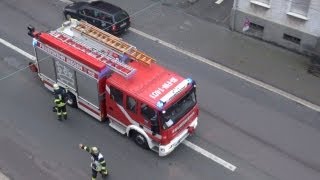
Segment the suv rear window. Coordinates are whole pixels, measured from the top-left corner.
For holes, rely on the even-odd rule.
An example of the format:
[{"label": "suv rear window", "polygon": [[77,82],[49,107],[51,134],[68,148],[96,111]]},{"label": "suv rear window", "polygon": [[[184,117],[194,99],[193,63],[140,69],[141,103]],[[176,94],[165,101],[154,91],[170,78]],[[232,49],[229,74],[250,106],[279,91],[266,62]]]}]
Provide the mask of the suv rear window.
[{"label": "suv rear window", "polygon": [[116,23],[117,22],[120,22],[126,20],[128,17],[129,16],[126,12],[122,11],[118,13],[117,13],[114,18],[115,18]]}]

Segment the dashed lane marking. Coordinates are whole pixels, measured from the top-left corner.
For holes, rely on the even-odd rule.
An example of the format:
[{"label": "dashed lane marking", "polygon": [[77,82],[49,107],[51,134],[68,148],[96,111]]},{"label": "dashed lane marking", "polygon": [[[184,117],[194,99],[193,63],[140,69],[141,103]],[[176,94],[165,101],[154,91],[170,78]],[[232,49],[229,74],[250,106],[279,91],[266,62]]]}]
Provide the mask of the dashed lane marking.
[{"label": "dashed lane marking", "polygon": [[198,146],[187,140],[186,140],[182,142],[183,144],[197,152],[210,159],[223,166],[231,171],[235,171],[235,170],[237,167],[226,161],[213,154],[202,148]]},{"label": "dashed lane marking", "polygon": [[74,3],[70,0],[58,0],[64,3],[70,4]]},{"label": "dashed lane marking", "polygon": [[319,106],[301,98],[295,96],[291,94],[279,89],[267,84],[255,79],[240,73],[236,71],[217,63],[213,62],[213,61],[187,51],[174,45],[157,38],[143,32],[134,28],[130,28],[130,32],[131,31],[146,38],[151,40],[157,42],[162,45],[177,51],[196,60],[204,63],[221,70],[244,80],[258,86],[275,93],[280,95],[288,99],[300,104],[318,112],[320,112],[320,106]]},{"label": "dashed lane marking", "polygon": [[0,43],[12,49],[26,57],[34,61],[35,61],[36,58],[30,54],[17,47],[1,38],[0,39]]},{"label": "dashed lane marking", "polygon": [[225,0],[218,0],[214,3],[216,4],[220,4]]}]

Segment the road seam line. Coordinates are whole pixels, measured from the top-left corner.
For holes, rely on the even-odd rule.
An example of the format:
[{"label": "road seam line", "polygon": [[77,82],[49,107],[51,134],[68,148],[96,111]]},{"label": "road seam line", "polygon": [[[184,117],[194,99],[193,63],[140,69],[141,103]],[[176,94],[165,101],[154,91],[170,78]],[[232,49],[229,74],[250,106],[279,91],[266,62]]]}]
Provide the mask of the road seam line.
[{"label": "road seam line", "polygon": [[209,65],[242,79],[253,84],[280,95],[288,99],[298,103],[305,106],[318,112],[320,112],[320,106],[319,106],[308,101],[293,95],[282,90],[274,87],[261,81],[257,80],[245,75],[238,72],[222,65],[205,58],[182,49],[174,45],[157,38],[143,32],[134,28],[130,27],[129,30],[137,34],[146,38],[154,41],[167,47],[177,51],[192,58]]}]

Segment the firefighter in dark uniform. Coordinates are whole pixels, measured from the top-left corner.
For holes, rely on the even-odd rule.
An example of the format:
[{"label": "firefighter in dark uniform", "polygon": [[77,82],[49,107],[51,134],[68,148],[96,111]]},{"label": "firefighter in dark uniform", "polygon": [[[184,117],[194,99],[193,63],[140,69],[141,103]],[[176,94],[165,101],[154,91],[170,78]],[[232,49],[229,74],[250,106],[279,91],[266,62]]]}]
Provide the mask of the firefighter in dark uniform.
[{"label": "firefighter in dark uniform", "polygon": [[102,178],[106,178],[108,174],[106,167],[106,163],[104,158],[102,154],[99,151],[97,147],[89,147],[82,144],[79,144],[80,149],[83,149],[91,154],[91,158],[92,162],[91,164],[92,172],[92,180],[96,180],[98,172],[102,175]]},{"label": "firefighter in dark uniform", "polygon": [[54,84],[53,86],[54,92],[54,101],[55,105],[54,110],[57,114],[58,120],[62,120],[62,115],[66,121],[67,118],[66,103],[66,91],[61,88],[60,88],[58,84]]}]

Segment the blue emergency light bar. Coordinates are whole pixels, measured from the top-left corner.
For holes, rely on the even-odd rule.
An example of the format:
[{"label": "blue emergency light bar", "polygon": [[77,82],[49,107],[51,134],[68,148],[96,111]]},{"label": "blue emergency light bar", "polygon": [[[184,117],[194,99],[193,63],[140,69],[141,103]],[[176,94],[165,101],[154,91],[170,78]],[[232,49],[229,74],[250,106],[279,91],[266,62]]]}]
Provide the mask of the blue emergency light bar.
[{"label": "blue emergency light bar", "polygon": [[162,109],[165,103],[166,103],[172,99],[172,98],[178,94],[190,84],[194,82],[193,81],[191,78],[188,78],[184,80],[180,83],[173,89],[170,91],[160,99],[157,103],[157,107],[160,109]]}]

